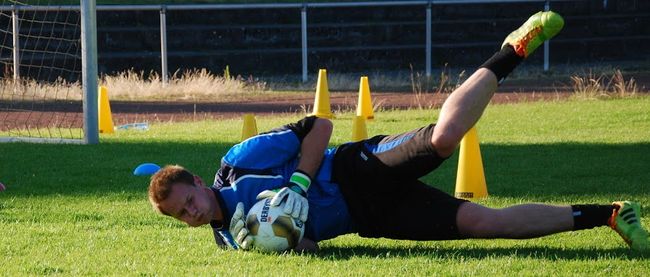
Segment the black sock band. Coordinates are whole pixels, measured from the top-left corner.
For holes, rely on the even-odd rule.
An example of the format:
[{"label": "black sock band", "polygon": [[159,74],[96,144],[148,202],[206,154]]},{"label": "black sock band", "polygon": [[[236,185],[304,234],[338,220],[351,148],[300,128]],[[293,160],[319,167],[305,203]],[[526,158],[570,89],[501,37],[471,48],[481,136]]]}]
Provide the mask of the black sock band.
[{"label": "black sock band", "polygon": [[608,220],[611,216],[614,209],[614,205],[571,205],[573,214],[574,224],[573,230],[578,230],[589,229],[600,226],[604,226],[608,224]]},{"label": "black sock band", "polygon": [[493,72],[497,77],[498,82],[500,83],[522,62],[524,58],[516,54],[512,46],[508,45],[497,52],[483,64],[478,68],[486,68]]}]

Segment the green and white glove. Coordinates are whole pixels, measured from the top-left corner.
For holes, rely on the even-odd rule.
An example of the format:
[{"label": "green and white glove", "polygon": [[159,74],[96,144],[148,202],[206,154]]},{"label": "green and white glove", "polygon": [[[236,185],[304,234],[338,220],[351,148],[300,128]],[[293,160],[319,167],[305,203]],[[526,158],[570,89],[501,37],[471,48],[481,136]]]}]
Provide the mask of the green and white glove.
[{"label": "green and white glove", "polygon": [[272,190],[266,190],[257,195],[257,199],[272,198],[270,204],[272,206],[278,206],[284,202],[283,211],[284,213],[304,222],[307,220],[309,207],[307,198],[306,197],[308,189],[311,183],[311,178],[305,173],[297,169],[292,175],[288,184],[283,188]]},{"label": "green and white glove", "polygon": [[247,250],[251,248],[253,244],[255,238],[253,235],[249,234],[249,230],[245,226],[245,222],[244,205],[241,201],[236,205],[236,209],[231,219],[230,224],[229,230],[231,235],[235,238],[236,243],[238,244],[240,249]]}]

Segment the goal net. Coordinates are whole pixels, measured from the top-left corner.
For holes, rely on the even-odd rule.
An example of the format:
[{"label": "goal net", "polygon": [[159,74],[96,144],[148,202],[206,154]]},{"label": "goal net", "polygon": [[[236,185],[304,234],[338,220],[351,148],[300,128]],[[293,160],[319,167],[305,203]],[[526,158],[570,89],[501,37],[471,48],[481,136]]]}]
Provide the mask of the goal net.
[{"label": "goal net", "polygon": [[49,0],[45,1],[2,1],[0,15],[0,142],[15,141],[67,143],[84,143],[87,135],[84,131],[84,77],[82,73],[82,12],[80,1],[64,1]]}]

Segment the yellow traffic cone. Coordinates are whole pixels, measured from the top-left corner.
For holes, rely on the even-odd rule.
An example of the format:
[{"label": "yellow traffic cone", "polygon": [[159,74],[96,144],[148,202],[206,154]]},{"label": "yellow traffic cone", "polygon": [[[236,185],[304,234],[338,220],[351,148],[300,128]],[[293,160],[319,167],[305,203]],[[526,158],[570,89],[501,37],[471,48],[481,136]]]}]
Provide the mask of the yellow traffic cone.
[{"label": "yellow traffic cone", "polygon": [[314,106],[312,115],[314,115],[318,117],[331,119],[335,117],[334,116],[331,111],[330,106],[330,99],[327,78],[326,69],[320,69],[318,79]]},{"label": "yellow traffic cone", "polygon": [[359,92],[358,103],[356,113],[357,116],[362,116],[369,120],[375,119],[374,118],[369,86],[368,77],[363,75],[360,80]]},{"label": "yellow traffic cone", "polygon": [[99,86],[98,109],[98,121],[99,133],[110,134],[114,133],[114,127],[107,89],[105,86]]},{"label": "yellow traffic cone", "polygon": [[231,79],[230,74],[229,67],[227,64],[226,67],[225,67],[223,76],[225,80],[229,80]]},{"label": "yellow traffic cone", "polygon": [[363,140],[367,138],[368,137],[367,130],[365,122],[366,120],[364,116],[355,116],[353,120],[352,135],[352,141],[354,142]]},{"label": "yellow traffic cone", "polygon": [[243,123],[241,139],[243,141],[258,134],[255,116],[252,114],[244,114],[243,119]]},{"label": "yellow traffic cone", "polygon": [[483,166],[476,127],[472,127],[465,135],[461,142],[458,164],[457,176],[455,192],[456,198],[473,199],[483,198],[488,196]]}]

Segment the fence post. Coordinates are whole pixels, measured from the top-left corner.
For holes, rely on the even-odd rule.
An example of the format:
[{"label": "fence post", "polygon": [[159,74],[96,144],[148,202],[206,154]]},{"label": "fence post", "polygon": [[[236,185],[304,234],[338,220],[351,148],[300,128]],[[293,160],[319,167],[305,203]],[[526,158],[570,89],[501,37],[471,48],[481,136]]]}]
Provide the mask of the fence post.
[{"label": "fence post", "polygon": [[[548,71],[549,69],[549,57],[550,53],[549,44],[549,40],[546,40],[544,43],[544,66],[543,64],[544,71]],[[547,0],[544,7],[545,11],[549,11],[550,9],[550,2],[551,1]]]},{"label": "fence post", "polygon": [[12,7],[12,21],[13,53],[13,78],[15,82],[20,79],[20,75],[19,71],[20,67],[20,51],[19,34],[20,30],[19,25],[19,12],[14,4]]},{"label": "fence post", "polygon": [[308,59],[307,50],[307,9],[306,4],[303,3],[303,6],[301,10],[301,33],[302,55],[302,81],[303,83],[307,82]]},{"label": "fence post", "polygon": [[432,60],[431,54],[432,56],[431,50],[432,52],[432,25],[431,27],[432,21],[432,10],[431,12],[432,5],[430,0],[429,1],[426,8],[426,45],[425,43],[426,50],[425,48],[426,54],[425,56],[426,62],[425,61],[426,67],[426,77],[430,77],[431,75],[432,63],[431,58]]},{"label": "fence post", "polygon": [[167,41],[166,15],[166,11],[167,9],[166,5],[162,5],[160,11],[160,26],[161,48],[161,61],[162,73],[161,71],[162,79],[162,84],[164,88],[167,85],[168,81],[168,76]]}]

